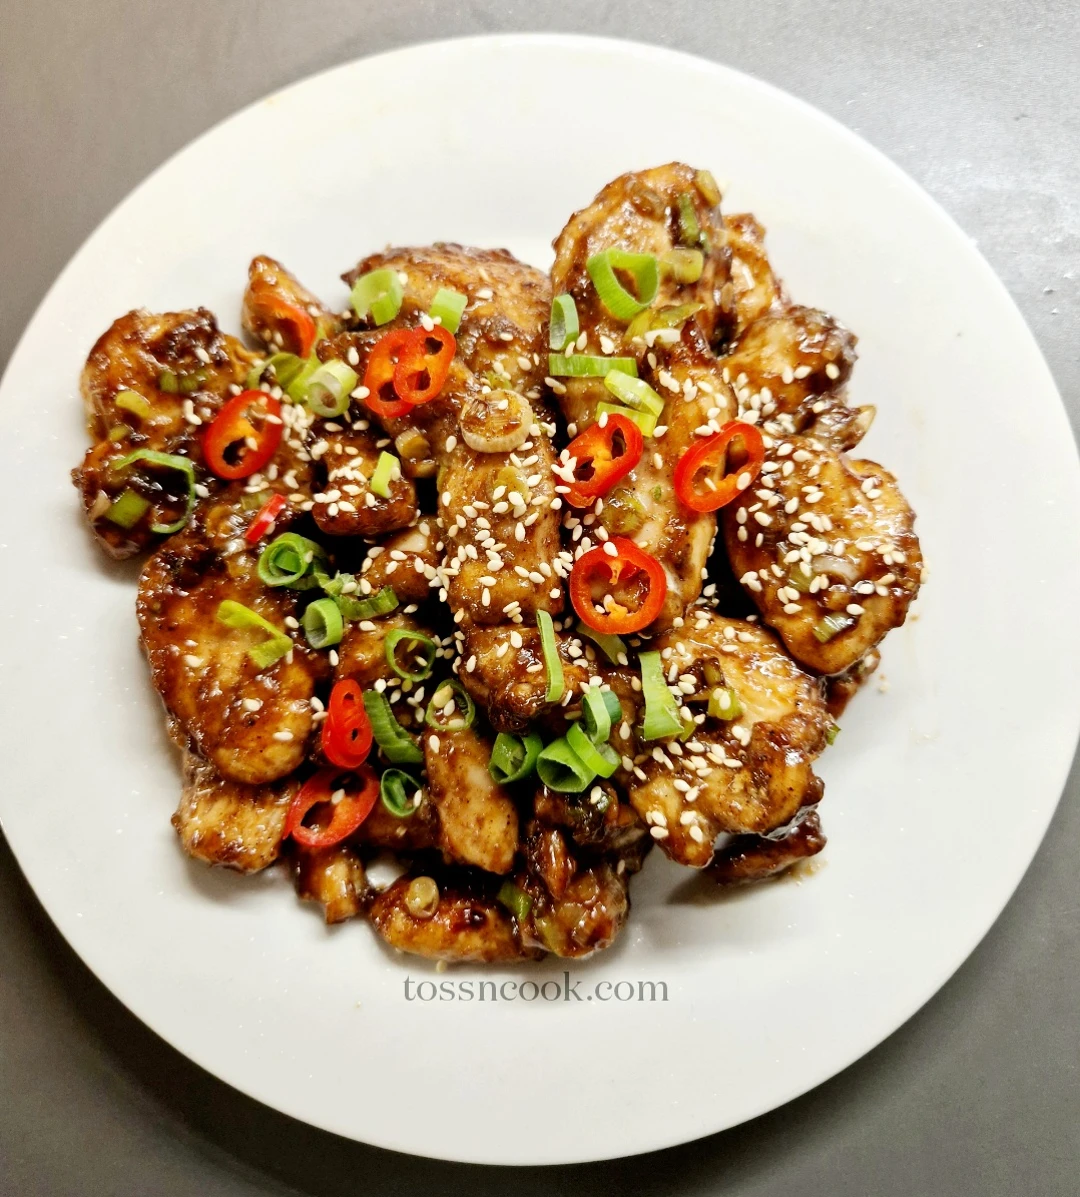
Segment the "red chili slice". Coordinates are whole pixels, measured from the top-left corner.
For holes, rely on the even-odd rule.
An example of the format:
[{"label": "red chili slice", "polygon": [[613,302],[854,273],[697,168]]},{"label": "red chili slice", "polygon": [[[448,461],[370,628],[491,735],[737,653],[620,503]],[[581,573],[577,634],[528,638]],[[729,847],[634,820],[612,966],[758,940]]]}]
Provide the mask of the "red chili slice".
[{"label": "red chili slice", "polygon": [[429,332],[421,328],[413,329],[414,343],[413,350],[400,359],[394,371],[394,389],[400,398],[414,406],[428,402],[438,396],[446,382],[456,351],[456,340],[453,334],[439,324]]},{"label": "red chili slice", "polygon": [[[667,579],[663,568],[656,558],[642,550],[628,538],[612,537],[605,544],[582,555],[574,564],[569,581],[571,601],[579,617],[591,628],[605,634],[622,635],[639,631],[655,620],[663,607],[667,589]],[[633,607],[615,597],[613,592],[618,585],[622,587],[626,598],[638,600]],[[600,597],[596,592],[597,583],[602,588]],[[598,600],[604,609],[597,611]],[[614,554],[607,549],[613,545]]]},{"label": "red chili slice", "polygon": [[373,730],[362,699],[362,690],[354,679],[342,679],[335,684],[330,697],[327,716],[323,723],[321,745],[324,756],[340,768],[356,769],[367,759],[373,742]]},{"label": "red chili slice", "polygon": [[[286,839],[290,836],[305,848],[318,849],[331,847],[354,833],[369,815],[379,796],[380,782],[373,770],[366,765],[355,771],[343,771],[337,768],[320,770],[308,780],[294,799],[287,815],[284,832]],[[330,820],[322,825],[306,826],[303,821],[317,806],[329,806]],[[334,795],[343,790],[342,796],[335,802]]]},{"label": "red chili slice", "polygon": [[412,405],[399,396],[394,385],[397,366],[408,356],[415,356],[417,352],[415,335],[416,329],[396,329],[387,333],[376,343],[368,357],[363,384],[370,394],[364,401],[367,407],[382,418],[394,418],[407,414]]},{"label": "red chili slice", "polygon": [[568,454],[577,461],[574,471],[575,479],[565,497],[568,503],[577,508],[590,507],[597,497],[603,496],[619,481],[629,473],[640,460],[643,452],[643,436],[639,427],[630,419],[616,413],[607,413],[597,422],[573,439],[568,446]]},{"label": "red chili slice", "polygon": [[255,544],[272,530],[276,520],[287,505],[287,501],[282,494],[274,494],[263,506],[252,521],[245,534],[245,540],[250,544]]},{"label": "red chili slice", "polygon": [[298,305],[291,304],[278,297],[270,304],[269,320],[277,325],[282,334],[284,349],[306,359],[310,356],[317,338],[317,324],[310,312]]},{"label": "red chili slice", "polygon": [[[755,426],[739,421],[730,421],[720,431],[699,441],[683,454],[674,470],[674,484],[677,496],[686,507],[698,512],[712,512],[731,502],[750,486],[761,470],[764,460],[764,448],[761,434]],[[742,442],[743,458],[733,469],[730,460],[732,442],[737,439]],[[719,481],[713,480],[711,472],[716,466],[725,471]]]},{"label": "red chili slice", "polygon": [[203,434],[203,450],[206,463],[215,475],[227,480],[244,479],[260,470],[271,460],[282,439],[281,402],[261,390],[248,390],[229,399]]}]

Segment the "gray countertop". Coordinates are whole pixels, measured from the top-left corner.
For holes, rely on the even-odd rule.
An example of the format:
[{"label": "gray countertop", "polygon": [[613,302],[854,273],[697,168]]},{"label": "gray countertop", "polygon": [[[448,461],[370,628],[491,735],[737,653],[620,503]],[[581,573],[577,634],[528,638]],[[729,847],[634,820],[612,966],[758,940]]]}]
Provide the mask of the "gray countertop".
[{"label": "gray countertop", "polygon": [[[1080,412],[1080,9],[1073,0],[904,0],[885,6],[862,0],[768,0],[664,3],[427,2],[222,0],[120,1],[7,0],[0,51],[0,222],[5,270],[0,320],[0,365],[52,279],[92,228],[146,173],[199,132],[254,98],[327,65],[419,40],[512,28],[592,32],[656,42],[710,57],[767,79],[831,113],[893,158],[942,203],[979,245],[1018,302],[1056,376],[1075,428]],[[744,1127],[655,1156],[563,1170],[503,1172],[410,1159],[345,1142],[267,1110],[226,1087],[181,1057],[128,1014],[79,962],[50,925],[0,838],[0,1193],[24,1196],[151,1193],[168,1197],[295,1193],[327,1195],[408,1191],[546,1193],[572,1187],[583,1194],[725,1192],[734,1195],[1071,1195],[1080,1190],[1080,874],[1080,782],[1075,771],[1048,837],[1013,902],[972,958],[918,1016],[862,1061],[809,1095]],[[63,703],[53,717],[62,743]],[[813,1012],[792,1011],[812,1028]]]}]

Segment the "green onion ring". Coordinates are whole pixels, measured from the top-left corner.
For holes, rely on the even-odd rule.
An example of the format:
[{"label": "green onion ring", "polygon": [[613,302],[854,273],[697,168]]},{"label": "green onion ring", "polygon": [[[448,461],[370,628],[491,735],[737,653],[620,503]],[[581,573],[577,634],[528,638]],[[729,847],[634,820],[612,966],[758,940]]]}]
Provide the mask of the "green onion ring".
[{"label": "green onion ring", "polygon": [[394,478],[395,468],[400,468],[400,463],[397,457],[392,454],[382,451],[379,457],[374,471],[369,481],[370,490],[378,496],[389,499],[390,495],[390,486]]},{"label": "green onion ring", "polygon": [[331,418],[343,415],[351,403],[351,393],[359,381],[358,373],[344,362],[336,359],[324,363],[312,373],[307,384],[306,404],[311,412],[323,418]]},{"label": "green onion ring", "polygon": [[104,518],[123,529],[130,530],[142,517],[151,506],[151,502],[127,487],[108,508],[104,513]]},{"label": "green onion ring", "polygon": [[555,638],[552,617],[547,611],[541,610],[537,612],[537,624],[540,634],[542,650],[548,683],[544,701],[550,703],[558,702],[562,697],[565,689],[564,673]]},{"label": "green onion ring", "polygon": [[145,397],[137,392],[125,389],[117,392],[114,401],[116,406],[133,414],[142,420],[151,413],[151,404]]},{"label": "green onion ring", "polygon": [[596,631],[580,620],[575,632],[596,644],[605,655],[610,663],[625,666],[628,662],[627,647],[620,637]]},{"label": "green onion ring", "polygon": [[570,745],[565,736],[554,741],[543,749],[538,756],[536,768],[541,781],[552,790],[565,793],[579,793],[585,790],[595,777],[595,773],[585,765]]},{"label": "green onion ring", "polygon": [[292,638],[256,612],[234,600],[226,599],[220,603],[216,613],[216,619],[234,629],[254,628],[268,633],[268,639],[248,649],[248,656],[260,671],[268,667],[286,655],[295,646]]},{"label": "green onion ring", "polygon": [[699,281],[704,271],[704,255],[700,249],[675,248],[662,254],[660,258],[661,272],[670,274],[677,282],[687,284]]},{"label": "green onion ring", "polygon": [[634,422],[641,429],[643,436],[652,437],[657,424],[657,416],[651,413],[603,401],[597,404],[596,413],[598,419],[604,413],[622,415]]},{"label": "green onion ring", "polygon": [[341,642],[344,630],[344,622],[340,609],[332,597],[322,597],[310,603],[304,612],[302,624],[308,642],[313,649],[329,648]]},{"label": "green onion ring", "polygon": [[659,651],[639,652],[642,687],[646,708],[642,731],[643,739],[648,740],[670,737],[679,734],[683,729],[679,708],[667,685],[663,672],[663,665]]},{"label": "green onion ring", "polygon": [[590,688],[582,700],[582,723],[589,738],[595,743],[606,742],[610,736],[614,720],[621,718],[621,705],[612,691],[602,691],[597,688]]},{"label": "green onion ring", "polygon": [[638,373],[636,360],[632,357],[618,356],[599,356],[580,354],[575,354],[568,356],[552,353],[549,357],[549,375],[553,377],[602,377],[613,371],[620,371],[635,377]]},{"label": "green onion ring", "polygon": [[722,687],[718,687],[711,692],[708,703],[708,715],[724,720],[731,720],[738,719],[743,713],[743,708],[738,696],[734,690]]},{"label": "green onion ring", "polygon": [[438,319],[442,326],[452,334],[456,334],[460,326],[461,317],[469,298],[460,292],[449,288],[440,288],[436,293],[433,299],[428,313],[433,320]]},{"label": "green onion ring", "polygon": [[[651,304],[656,297],[659,286],[659,269],[656,257],[649,254],[636,254],[614,248],[609,248],[591,256],[585,264],[602,304],[615,319],[626,322]],[[628,291],[619,280],[616,270],[630,274],[635,283],[637,294]]]},{"label": "green onion ring", "polygon": [[386,697],[373,689],[363,691],[362,698],[367,714],[372,726],[373,737],[388,760],[394,764],[422,764],[424,759],[422,750],[396,719]]},{"label": "green onion ring", "polygon": [[196,501],[194,464],[189,458],[144,448],[138,449],[113,463],[113,468],[119,470],[139,461],[145,461],[150,464],[175,470],[184,476],[187,487],[186,504],[184,513],[179,519],[170,524],[151,523],[150,530],[156,534],[169,535],[181,529],[187,522]]},{"label": "green onion ring", "polygon": [[380,797],[383,805],[389,813],[398,818],[407,818],[414,814],[419,804],[414,804],[414,795],[421,790],[421,783],[404,771],[397,769],[389,769],[383,773],[380,782]]},{"label": "green onion ring", "polygon": [[694,247],[700,244],[702,236],[702,231],[690,193],[685,192],[678,195],[680,244],[686,247]]},{"label": "green onion ring", "polygon": [[642,379],[633,377],[617,372],[610,372],[604,379],[604,387],[622,403],[631,408],[659,417],[664,409],[664,400],[651,386]]},{"label": "green onion ring", "polygon": [[497,784],[504,785],[523,780],[532,774],[535,770],[537,759],[543,747],[542,738],[536,733],[529,733],[523,737],[500,732],[494,742],[488,764],[488,769],[492,778]]},{"label": "green onion ring", "polygon": [[[475,705],[470,695],[461,683],[455,679],[448,679],[438,684],[425,712],[425,724],[439,731],[460,731],[471,727],[475,719]],[[451,696],[455,704],[455,713],[447,715],[442,713],[451,700]],[[457,713],[456,709],[459,704],[464,705],[464,715]]]},{"label": "green onion ring", "polygon": [[811,630],[815,638],[821,643],[826,643],[843,632],[854,626],[856,621],[853,617],[843,614],[829,614],[814,624]]},{"label": "green onion ring", "polygon": [[499,903],[509,910],[518,922],[522,922],[527,916],[533,904],[533,898],[511,881],[505,880],[501,886],[496,896]]},{"label": "green onion ring", "polygon": [[373,595],[357,598],[351,595],[341,594],[334,596],[345,620],[353,621],[376,618],[392,611],[398,606],[399,601],[392,587],[385,586]]},{"label": "green onion ring", "polygon": [[[423,633],[407,629],[396,628],[390,631],[386,636],[384,642],[384,650],[387,662],[396,674],[404,679],[416,682],[426,680],[432,673],[437,656],[438,648],[431,638]],[[396,646],[403,641],[409,641],[423,646],[427,651],[427,659],[420,669],[415,671],[406,670],[397,661]]]},{"label": "green onion ring", "polygon": [[319,584],[315,572],[317,562],[322,566],[326,561],[324,550],[316,542],[292,532],[285,532],[266,545],[260,554],[257,569],[260,580],[269,587],[287,587],[298,590],[311,589]]},{"label": "green onion ring", "polygon": [[376,325],[386,324],[396,316],[400,310],[403,298],[403,288],[396,271],[386,268],[366,272],[355,281],[350,296],[350,301],[357,316],[363,320],[370,313]]},{"label": "green onion ring", "polygon": [[580,724],[574,724],[569,728],[566,738],[569,745],[587,768],[600,777],[609,778],[620,765],[620,757],[607,742],[594,743]]},{"label": "green onion ring", "polygon": [[578,339],[580,328],[579,319],[575,302],[572,296],[564,293],[554,298],[552,302],[549,327],[549,345],[551,350],[557,353],[561,353]]}]

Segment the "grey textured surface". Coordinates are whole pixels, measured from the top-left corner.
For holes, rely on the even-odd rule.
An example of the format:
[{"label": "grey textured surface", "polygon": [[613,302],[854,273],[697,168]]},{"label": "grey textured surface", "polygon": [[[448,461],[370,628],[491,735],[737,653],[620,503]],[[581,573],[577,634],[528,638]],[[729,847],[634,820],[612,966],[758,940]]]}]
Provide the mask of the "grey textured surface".
[{"label": "grey textured surface", "polygon": [[[8,2],[0,48],[0,218],[4,271],[0,324],[0,363],[56,273],[99,220],[150,170],[196,134],[252,99],[321,67],[417,40],[505,29],[579,30],[658,42],[720,60],[782,86],[837,117],[888,154],[934,195],[978,243],[1019,304],[1045,353],[1077,427],[1080,410],[1080,140],[1080,10],[1072,0],[927,0],[881,7],[862,0],[629,3],[488,3],[244,0]],[[0,1194],[155,1194],[170,1197],[295,1193],[326,1195],[411,1191],[544,1193],[572,1188],[583,1194],[713,1192],[747,1195],[1072,1195],[1080,1189],[1080,869],[1080,786],[1075,771],[1050,833],[1015,899],[974,956],[918,1016],[864,1060],[813,1093],[747,1126],[659,1155],[611,1164],[515,1174],[415,1160],[341,1141],[257,1106],[185,1061],[130,1016],[92,977],[54,932],[0,840]],[[437,1116],[438,1094],[419,1094],[415,1116]],[[55,714],[62,742],[63,703]]]}]

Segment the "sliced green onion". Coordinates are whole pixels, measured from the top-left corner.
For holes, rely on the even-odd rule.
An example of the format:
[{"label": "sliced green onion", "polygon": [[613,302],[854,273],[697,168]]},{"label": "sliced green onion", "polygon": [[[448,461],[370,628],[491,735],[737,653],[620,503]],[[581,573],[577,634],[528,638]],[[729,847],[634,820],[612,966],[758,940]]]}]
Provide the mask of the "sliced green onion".
[{"label": "sliced green onion", "polygon": [[566,738],[568,744],[587,768],[591,769],[594,774],[604,778],[610,777],[620,765],[620,755],[606,742],[594,743],[580,724],[573,724],[568,731]]},{"label": "sliced green onion", "polygon": [[162,392],[169,393],[178,393],[179,389],[179,381],[175,372],[167,369],[160,372],[158,378],[158,387]]},{"label": "sliced green onion", "polygon": [[854,626],[856,621],[853,617],[842,614],[830,614],[813,624],[812,633],[820,643],[826,643],[839,634]]},{"label": "sliced green onion", "polygon": [[449,288],[440,288],[435,295],[429,310],[429,315],[433,320],[438,319],[442,326],[452,334],[456,334],[460,325],[461,316],[468,302],[468,297],[460,292]]},{"label": "sliced green onion", "polygon": [[126,439],[132,431],[127,424],[120,424],[112,426],[108,431],[107,438],[110,442],[117,442]]},{"label": "sliced green onion", "polygon": [[704,307],[701,303],[694,302],[657,309],[651,312],[650,329],[666,329],[679,327]]},{"label": "sliced green onion", "polygon": [[[418,682],[427,679],[432,673],[438,650],[434,641],[422,632],[398,628],[389,632],[384,641],[384,650],[387,662],[396,674],[403,679]],[[420,646],[424,649],[424,657],[418,669],[410,671],[399,664],[396,654],[396,647],[403,641]],[[410,654],[416,650],[410,649]]]},{"label": "sliced green onion", "polygon": [[579,622],[577,629],[578,634],[587,638],[598,646],[612,664],[626,665],[628,661],[626,646],[620,637],[596,631],[583,622]]},{"label": "sliced green onion", "polygon": [[576,342],[580,331],[579,319],[575,302],[572,296],[564,293],[554,298],[551,307],[549,330],[549,343],[551,350],[561,354],[569,344]]},{"label": "sliced green onion", "polygon": [[389,813],[399,818],[406,818],[414,814],[419,804],[414,799],[421,790],[421,784],[406,772],[396,769],[389,769],[383,773],[380,782],[380,797],[383,805]]},{"label": "sliced green onion", "polygon": [[[455,679],[449,679],[438,685],[425,713],[425,721],[427,725],[441,731],[460,731],[471,727],[475,719],[475,706],[471,697],[460,682]],[[463,714],[458,711],[459,706],[463,707]]]},{"label": "sliced green onion", "polygon": [[124,529],[129,530],[137,523],[151,506],[150,502],[129,488],[123,491],[104,513],[104,518]]},{"label": "sliced green onion", "polygon": [[385,586],[373,595],[357,598],[352,595],[338,594],[334,596],[345,620],[353,621],[376,618],[392,611],[398,606],[399,601],[392,587]]},{"label": "sliced green onion", "polygon": [[286,389],[297,377],[305,365],[305,360],[297,355],[282,351],[273,354],[259,365],[254,366],[248,374],[246,381],[247,389],[256,389],[268,372],[272,373],[274,380],[282,389]]},{"label": "sliced green onion", "polygon": [[326,560],[324,551],[316,542],[292,532],[287,532],[280,535],[263,548],[258,561],[257,570],[260,580],[269,587],[287,587],[298,590],[311,589],[319,584],[313,569],[317,562],[325,564]]},{"label": "sliced green onion", "polygon": [[600,517],[601,524],[612,534],[633,537],[644,525],[647,519],[646,509],[629,486],[617,488],[605,496],[603,510]]},{"label": "sliced green onion", "polygon": [[739,718],[743,713],[743,707],[739,698],[735,691],[727,688],[717,687],[710,695],[708,705],[708,715],[725,720],[733,720]]},{"label": "sliced green onion", "polygon": [[187,522],[196,501],[194,464],[189,458],[144,448],[138,449],[113,463],[113,468],[119,470],[139,461],[177,471],[184,476],[187,488],[186,503],[183,515],[172,524],[151,523],[151,531],[157,534],[169,535],[181,529]]},{"label": "sliced green onion", "polygon": [[323,597],[310,603],[304,612],[302,624],[308,643],[315,649],[327,648],[340,643],[344,630],[344,621],[340,609],[332,597]]},{"label": "sliced green onion", "polygon": [[646,707],[643,729],[643,739],[649,740],[673,736],[682,732],[682,722],[678,705],[666,684],[660,652],[655,651],[639,653],[642,686]]},{"label": "sliced green onion", "polygon": [[549,357],[549,375],[553,377],[603,377],[613,371],[618,371],[636,377],[638,373],[636,360],[632,357],[602,356],[575,354],[568,356],[552,353]]},{"label": "sliced green onion", "polygon": [[400,463],[397,457],[385,451],[381,452],[374,471],[369,481],[371,492],[384,498],[390,498],[390,484],[394,477],[395,468],[400,470]]},{"label": "sliced green onion", "polygon": [[358,278],[351,291],[350,301],[358,317],[365,318],[369,312],[377,325],[382,325],[393,319],[400,312],[403,296],[403,288],[396,271],[386,268],[367,272]]},{"label": "sliced green onion", "polygon": [[601,692],[598,688],[590,688],[582,700],[582,724],[589,738],[594,742],[606,742],[611,734],[613,715],[605,696],[611,695],[616,711],[621,715],[621,706],[612,691]]},{"label": "sliced green onion", "polygon": [[828,745],[831,746],[835,741],[841,730],[840,724],[833,722],[826,731],[826,740]]},{"label": "sliced green onion", "polygon": [[595,773],[585,765],[564,736],[554,741],[542,750],[537,759],[537,772],[542,782],[552,790],[567,793],[580,793],[593,781]]},{"label": "sliced green onion", "polygon": [[421,764],[424,758],[422,750],[396,719],[386,696],[372,689],[363,691],[362,698],[365,709],[372,726],[373,736],[383,753],[392,764]]},{"label": "sliced green onion", "polygon": [[533,901],[531,897],[511,881],[507,880],[503,882],[497,895],[497,901],[510,911],[510,912],[518,922],[523,922],[532,907]]},{"label": "sliced green onion", "polygon": [[678,195],[680,243],[686,247],[694,247],[700,244],[702,232],[690,193],[685,192]]},{"label": "sliced green onion", "polygon": [[151,406],[148,400],[139,393],[129,390],[121,390],[116,395],[114,401],[117,407],[130,412],[141,419],[149,415],[151,411]]},{"label": "sliced green onion", "polygon": [[[614,318],[621,321],[628,321],[654,301],[659,287],[659,271],[656,257],[648,254],[637,254],[613,248],[609,248],[591,256],[585,264],[602,303]],[[620,281],[616,271],[628,273],[634,281],[636,294],[626,289]]]},{"label": "sliced green onion", "polygon": [[722,194],[715,178],[710,171],[703,169],[697,171],[694,177],[695,185],[699,192],[709,205],[714,207],[721,202]]},{"label": "sliced green onion", "polygon": [[653,415],[658,417],[664,410],[664,401],[656,391],[642,379],[616,372],[613,372],[604,377],[604,387],[621,402],[627,406]]},{"label": "sliced green onion", "polygon": [[342,415],[350,405],[352,391],[360,380],[357,372],[341,360],[331,360],[323,364],[313,372],[308,380],[306,400],[307,406],[315,415],[325,418],[331,418]]},{"label": "sliced green onion", "polygon": [[295,646],[291,637],[256,612],[234,600],[226,599],[219,604],[216,615],[219,621],[234,629],[257,629],[268,633],[268,639],[248,649],[248,656],[260,671],[268,667],[286,655]]},{"label": "sliced green onion", "polygon": [[497,784],[504,785],[523,780],[534,772],[539,755],[543,747],[542,738],[534,732],[521,737],[505,733],[499,733],[496,737],[489,760],[488,767],[491,777]]},{"label": "sliced green onion", "polygon": [[178,381],[179,391],[183,393],[190,394],[198,390],[202,384],[206,381],[207,373],[206,369],[199,369],[179,376]]},{"label": "sliced green onion", "polygon": [[598,418],[605,413],[617,414],[622,415],[631,420],[641,429],[643,436],[652,437],[657,424],[657,416],[649,412],[641,411],[604,401],[597,404],[596,413]]},{"label": "sliced green onion", "polygon": [[661,255],[660,262],[662,272],[669,273],[678,283],[694,283],[700,280],[704,269],[704,255],[700,249],[675,248]]},{"label": "sliced green onion", "polygon": [[537,612],[537,625],[540,633],[542,649],[547,678],[546,702],[551,703],[557,702],[562,698],[565,688],[564,673],[555,638],[552,617],[547,611],[541,610]]}]

